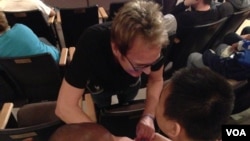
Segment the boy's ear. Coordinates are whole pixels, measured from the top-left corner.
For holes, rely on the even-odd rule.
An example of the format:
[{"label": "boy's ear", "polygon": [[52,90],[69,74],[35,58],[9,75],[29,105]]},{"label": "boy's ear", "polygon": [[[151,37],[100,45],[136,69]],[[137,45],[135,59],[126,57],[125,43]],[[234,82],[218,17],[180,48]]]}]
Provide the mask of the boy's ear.
[{"label": "boy's ear", "polygon": [[171,124],[169,124],[169,128],[167,129],[169,129],[168,134],[171,138],[174,137],[178,136],[180,134],[181,128],[180,124],[178,122],[174,121],[173,120]]},{"label": "boy's ear", "polygon": [[175,122],[174,130],[175,128],[175,135],[174,133],[175,136],[179,135],[181,131],[181,127],[179,123]]}]

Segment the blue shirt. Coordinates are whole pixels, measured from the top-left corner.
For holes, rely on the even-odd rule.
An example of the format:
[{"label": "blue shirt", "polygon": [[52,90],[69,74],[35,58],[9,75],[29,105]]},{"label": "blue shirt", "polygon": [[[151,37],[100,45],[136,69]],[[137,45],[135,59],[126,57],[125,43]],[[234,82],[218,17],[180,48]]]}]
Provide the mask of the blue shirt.
[{"label": "blue shirt", "polygon": [[[209,50],[206,50],[203,54],[202,58],[204,63],[204,64],[214,71],[226,77],[226,78],[238,80],[244,80],[250,78],[250,67],[241,63],[234,57],[235,58],[227,57],[223,58],[218,55],[213,53]],[[249,55],[250,55],[250,54],[246,54]]]},{"label": "blue shirt", "polygon": [[56,62],[59,62],[59,51],[53,46],[48,45],[41,41],[40,40],[34,32],[28,27],[22,24],[15,24],[11,29],[0,35],[0,57],[19,57],[23,56],[34,55],[44,53],[50,53]]}]

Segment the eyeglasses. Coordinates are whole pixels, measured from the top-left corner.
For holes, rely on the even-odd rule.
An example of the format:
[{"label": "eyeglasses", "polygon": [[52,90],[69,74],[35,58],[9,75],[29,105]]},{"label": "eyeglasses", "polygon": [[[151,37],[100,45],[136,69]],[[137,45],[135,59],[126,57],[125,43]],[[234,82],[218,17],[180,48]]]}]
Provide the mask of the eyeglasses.
[{"label": "eyeglasses", "polygon": [[161,54],[159,58],[157,60],[150,64],[138,66],[135,66],[132,62],[126,55],[124,56],[128,61],[132,67],[133,67],[134,71],[141,71],[146,68],[149,67],[150,67],[156,64],[162,60],[164,58],[162,54]]}]

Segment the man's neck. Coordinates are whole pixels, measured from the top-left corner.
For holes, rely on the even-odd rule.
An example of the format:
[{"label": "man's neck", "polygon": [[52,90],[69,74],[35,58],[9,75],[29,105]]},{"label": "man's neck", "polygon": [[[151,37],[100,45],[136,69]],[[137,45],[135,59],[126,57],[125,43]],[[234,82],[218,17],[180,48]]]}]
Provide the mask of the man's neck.
[{"label": "man's neck", "polygon": [[196,11],[206,11],[210,10],[211,6],[206,4],[200,3],[201,4],[197,4],[195,8]]}]

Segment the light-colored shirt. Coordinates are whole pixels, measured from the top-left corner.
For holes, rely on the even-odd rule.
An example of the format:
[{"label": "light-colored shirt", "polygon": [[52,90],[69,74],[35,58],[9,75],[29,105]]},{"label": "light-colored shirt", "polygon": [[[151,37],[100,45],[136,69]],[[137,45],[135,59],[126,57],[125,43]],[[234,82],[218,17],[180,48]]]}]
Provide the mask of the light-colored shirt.
[{"label": "light-colored shirt", "polygon": [[40,0],[0,0],[0,10],[2,11],[17,12],[22,11],[39,10],[44,14],[46,18],[50,16],[49,15],[52,9]]},{"label": "light-colored shirt", "polygon": [[50,53],[56,62],[59,62],[59,51],[53,46],[48,45],[41,41],[40,40],[34,32],[28,27],[22,24],[15,24],[14,26],[2,34],[0,36],[0,57],[19,57],[23,56],[39,54],[44,53]]}]

